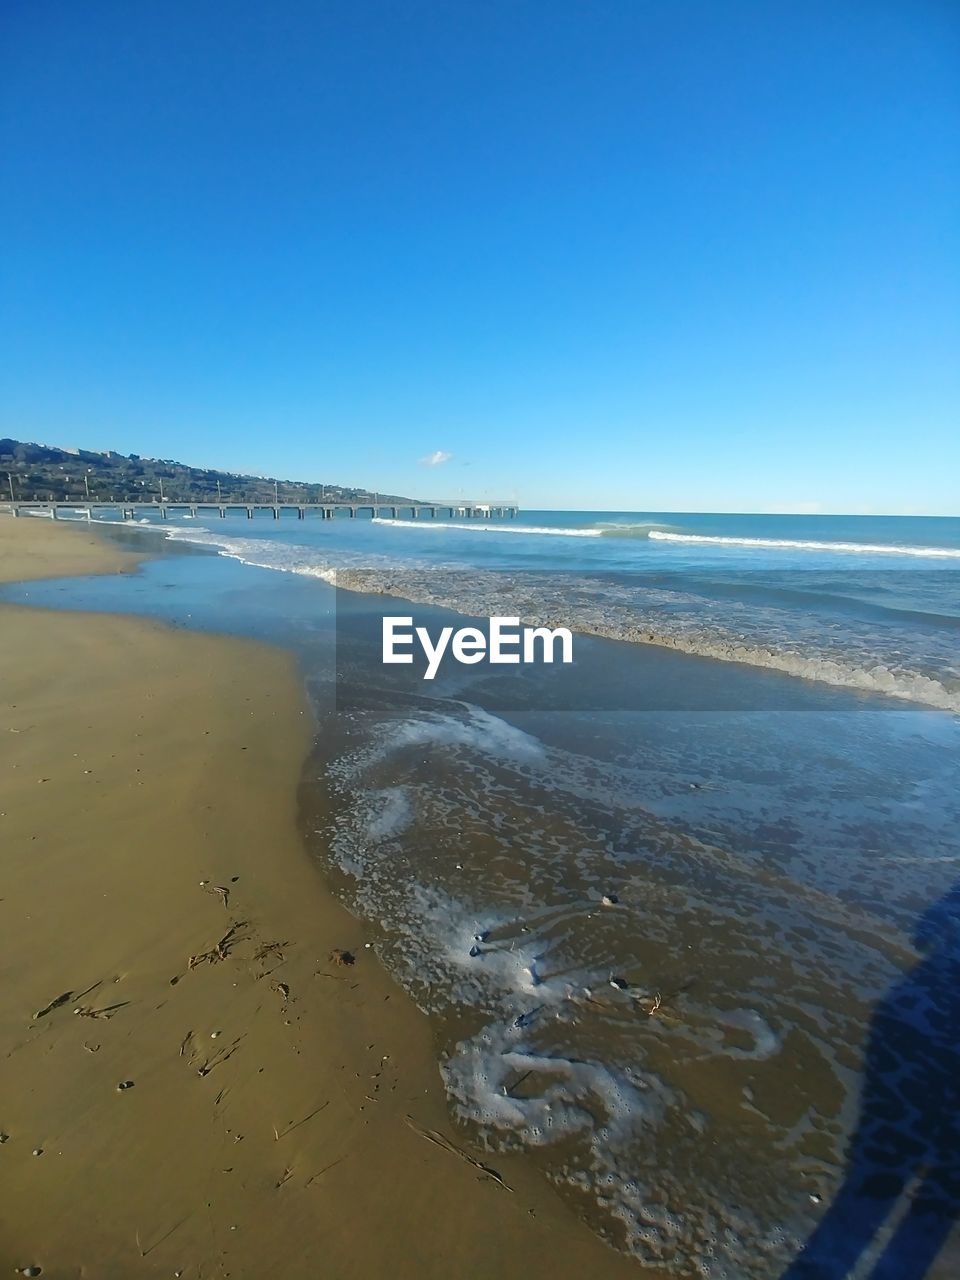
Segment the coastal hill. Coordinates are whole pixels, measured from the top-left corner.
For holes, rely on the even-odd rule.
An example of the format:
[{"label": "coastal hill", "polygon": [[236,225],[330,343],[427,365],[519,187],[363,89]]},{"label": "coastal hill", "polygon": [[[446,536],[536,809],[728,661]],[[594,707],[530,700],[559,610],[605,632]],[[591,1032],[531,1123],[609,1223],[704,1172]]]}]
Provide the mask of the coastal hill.
[{"label": "coastal hill", "polygon": [[381,502],[410,502],[404,495],[375,494],[364,488],[278,479],[195,467],[171,460],[58,447],[0,438],[0,500],[10,496],[25,501],[147,501],[164,498],[174,501],[274,502],[275,496],[284,503],[335,502],[368,502],[378,496]]}]

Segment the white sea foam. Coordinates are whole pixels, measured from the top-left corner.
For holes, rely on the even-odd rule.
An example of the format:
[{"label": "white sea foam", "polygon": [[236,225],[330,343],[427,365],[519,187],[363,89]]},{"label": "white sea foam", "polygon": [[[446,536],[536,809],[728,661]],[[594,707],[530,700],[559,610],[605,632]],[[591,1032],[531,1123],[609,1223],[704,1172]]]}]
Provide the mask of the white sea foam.
[{"label": "white sea foam", "polygon": [[[804,919],[804,894],[765,884],[752,865],[665,834],[632,811],[626,829],[602,804],[615,794],[618,805],[644,791],[628,773],[614,777],[554,746],[537,769],[518,757],[513,767],[529,791],[520,807],[501,753],[476,751],[435,768],[425,749],[450,743],[450,726],[423,712],[394,721],[383,737],[376,721],[329,770],[345,782],[332,839],[323,846],[352,880],[348,894],[353,908],[384,926],[379,951],[421,1008],[444,1019],[455,1047],[440,1065],[455,1113],[490,1150],[536,1148],[551,1179],[578,1192],[576,1201],[613,1243],[668,1274],[757,1279],[781,1272],[793,1250],[796,1165],[807,1121],[784,1134],[738,1087],[758,1073],[769,1082],[795,1070],[782,1040],[800,1021],[815,1038],[845,1009],[860,953],[835,935],[823,955],[792,946],[782,921]],[[664,1010],[647,1018],[644,1000],[668,973],[695,975],[705,964],[684,945],[702,932],[714,939],[707,969],[720,971],[681,990],[665,988]],[[784,1142],[757,1147],[746,1130],[742,1145],[736,1122],[738,1108]],[[766,954],[782,944],[779,984],[777,992],[765,986]],[[621,893],[622,913],[598,911],[597,894],[613,884]],[[887,969],[867,972],[864,990],[882,988]],[[412,749],[383,755],[398,731]],[[609,976],[624,973],[629,989],[609,989]],[[490,820],[511,799],[502,829]],[[447,720],[471,724],[459,705]],[[451,741],[478,746],[457,729]],[[585,819],[583,828],[567,825],[570,813]],[[603,813],[596,829],[588,824],[599,806]],[[673,1075],[675,1060],[691,1069]]]},{"label": "white sea foam", "polygon": [[[698,1011],[705,1024],[699,1028],[700,1038],[709,1044],[709,1055],[720,1055],[741,1060],[764,1060],[773,1056],[782,1048],[781,1040],[759,1013],[752,1009],[725,1011],[708,1008]],[[731,1044],[728,1036],[724,1034],[724,1028],[743,1033],[752,1039],[752,1047],[741,1048]]]},{"label": "white sea foam", "polygon": [[366,835],[369,840],[377,843],[399,836],[411,823],[413,816],[410,800],[405,789],[399,785],[370,793],[371,812],[366,822]]},{"label": "white sea foam", "polygon": [[448,746],[463,746],[498,758],[507,757],[522,760],[538,761],[544,758],[545,752],[541,743],[534,737],[504,720],[476,706],[463,704],[464,718],[440,714],[407,720],[398,725],[390,724],[387,741],[391,750],[428,744]]},{"label": "white sea foam", "polygon": [[651,540],[691,544],[801,550],[858,554],[896,555],[926,558],[960,559],[960,549],[950,548],[857,543],[853,542],[776,539],[688,534],[663,531],[655,528],[651,530],[648,536]]},{"label": "white sea foam", "polygon": [[440,1069],[457,1117],[477,1127],[490,1145],[545,1147],[562,1143],[567,1162],[550,1170],[554,1181],[591,1194],[620,1232],[617,1243],[644,1263],[677,1274],[721,1277],[769,1275],[772,1258],[778,1267],[791,1250],[782,1227],[765,1231],[749,1212],[724,1198],[713,1186],[673,1185],[666,1153],[658,1171],[639,1170],[630,1154],[638,1149],[655,1153],[662,1144],[673,1152],[680,1144],[695,1153],[708,1121],[656,1074],[635,1065],[625,1072],[601,1062],[540,1052],[525,1043],[525,1029],[492,1023],[471,1039],[460,1042]]},{"label": "white sea foam", "polygon": [[592,538],[601,536],[601,529],[568,529],[546,526],[533,526],[510,524],[493,524],[486,520],[478,519],[460,523],[429,519],[404,520],[381,517],[375,517],[372,522],[376,524],[417,530],[426,529],[473,533],[494,533],[540,535],[569,537]]},{"label": "white sea foam", "polygon": [[400,721],[388,720],[376,726],[363,750],[337,760],[336,771],[344,782],[357,782],[397,753],[428,747],[453,748],[462,747],[481,756],[510,761],[517,766],[541,764],[546,757],[546,750],[536,738],[504,720],[476,706],[464,703],[459,705],[459,714],[426,713]]},{"label": "white sea foam", "polygon": [[670,527],[656,521],[609,521],[601,522],[595,526],[603,536],[610,538],[645,539],[651,537],[654,531],[667,531]]},{"label": "white sea foam", "polygon": [[[628,1139],[643,1122],[653,1123],[662,1111],[668,1091],[652,1077],[645,1078],[643,1090],[603,1064],[540,1054],[524,1046],[522,1029],[492,1024],[477,1036],[458,1044],[452,1056],[442,1065],[442,1075],[458,1115],[486,1129],[492,1128],[515,1135],[527,1145],[546,1145],[578,1133],[594,1138],[601,1127],[606,1138]],[[521,1076],[535,1076],[539,1090],[519,1097],[510,1093],[511,1084]]]}]

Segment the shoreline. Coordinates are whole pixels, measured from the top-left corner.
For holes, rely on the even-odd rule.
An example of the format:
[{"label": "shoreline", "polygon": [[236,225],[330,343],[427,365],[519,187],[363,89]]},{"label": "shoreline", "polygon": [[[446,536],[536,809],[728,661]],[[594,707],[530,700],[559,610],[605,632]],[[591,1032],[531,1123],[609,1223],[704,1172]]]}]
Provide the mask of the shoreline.
[{"label": "shoreline", "polygon": [[[336,901],[307,855],[298,832],[297,791],[310,740],[309,711],[293,657],[252,641],[184,632],[135,618],[41,610],[0,604],[0,659],[5,675],[0,711],[3,948],[0,954],[7,998],[0,1022],[0,1261],[12,1267],[41,1266],[43,1276],[212,1275],[358,1276],[643,1276],[643,1269],[593,1237],[522,1157],[491,1158],[512,1194],[430,1134],[471,1155],[449,1122],[429,1024],[365,946],[365,926]],[[3,580],[130,571],[144,555],[120,551],[88,532],[13,520],[0,522]],[[330,958],[335,949],[351,951],[357,963],[343,967]]]}]

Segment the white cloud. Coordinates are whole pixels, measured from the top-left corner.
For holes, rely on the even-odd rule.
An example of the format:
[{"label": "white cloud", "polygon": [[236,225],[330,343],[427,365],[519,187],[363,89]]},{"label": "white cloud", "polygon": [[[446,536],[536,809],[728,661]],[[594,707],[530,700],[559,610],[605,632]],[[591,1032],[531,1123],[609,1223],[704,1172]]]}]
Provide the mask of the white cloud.
[{"label": "white cloud", "polygon": [[451,453],[441,450],[437,450],[419,460],[422,465],[433,467],[441,465],[451,460],[453,456]]}]

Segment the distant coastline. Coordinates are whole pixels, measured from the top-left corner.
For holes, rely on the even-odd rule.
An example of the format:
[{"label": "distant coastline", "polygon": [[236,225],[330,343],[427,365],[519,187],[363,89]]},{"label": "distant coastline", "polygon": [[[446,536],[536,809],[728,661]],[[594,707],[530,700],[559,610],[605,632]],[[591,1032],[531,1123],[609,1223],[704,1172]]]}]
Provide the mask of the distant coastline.
[{"label": "distant coastline", "polygon": [[[0,437],[0,499],[76,501],[95,499],[114,501],[161,501],[165,498],[180,501],[267,501],[276,498],[285,502],[368,501],[375,499],[373,490],[336,484],[288,480],[193,466],[170,460],[72,448],[61,448]],[[384,503],[412,501],[409,497],[381,493]]]}]

